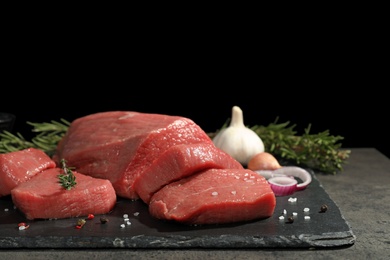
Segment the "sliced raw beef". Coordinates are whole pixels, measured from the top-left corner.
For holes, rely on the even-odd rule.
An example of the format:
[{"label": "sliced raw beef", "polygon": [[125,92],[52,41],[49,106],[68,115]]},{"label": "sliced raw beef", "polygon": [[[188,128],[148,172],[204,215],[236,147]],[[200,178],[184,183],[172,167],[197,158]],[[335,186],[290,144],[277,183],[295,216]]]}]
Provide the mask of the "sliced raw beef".
[{"label": "sliced raw beef", "polygon": [[68,190],[60,185],[58,176],[63,170],[59,168],[55,168],[46,170],[35,176],[28,181],[20,184],[10,192],[14,204],[19,210],[25,214],[26,218],[30,220],[37,219],[57,219],[86,216],[89,214],[104,214],[109,212],[114,208],[116,201],[116,193],[111,183],[107,180],[95,178],[81,174],[77,172],[73,172],[76,178],[77,184],[72,189]]},{"label": "sliced raw beef", "polygon": [[173,146],[163,153],[158,159],[154,161],[152,165],[141,174],[134,184],[135,190],[143,201],[148,204],[152,195],[161,188],[167,184],[193,174],[199,171],[211,168],[240,169],[244,167],[236,160],[228,154],[218,148],[214,144],[208,143],[199,143],[195,144],[185,144]]},{"label": "sliced raw beef", "polygon": [[149,210],[151,215],[159,219],[180,222],[186,224],[220,224],[254,220],[266,218],[270,217],[274,212],[276,204],[276,197],[266,179],[250,170],[244,169],[209,169],[166,185],[152,196],[149,206]]},{"label": "sliced raw beef", "polygon": [[10,195],[11,190],[21,183],[27,181],[34,176],[44,170],[56,167],[55,161],[51,159],[48,155],[41,150],[33,148],[29,148],[23,150],[2,154],[0,154],[0,197],[3,196]]},{"label": "sliced raw beef", "polygon": [[74,167],[78,172],[98,178],[103,178],[111,181],[116,191],[118,196],[131,199],[140,199],[133,186],[135,180],[163,153],[170,147],[181,144],[202,143],[212,143],[212,141],[204,131],[190,119],[184,117],[126,111],[111,111],[92,114],[74,120],[69,127],[67,133],[58,145],[58,149],[54,158],[57,162],[61,159],[65,159],[70,166]]}]

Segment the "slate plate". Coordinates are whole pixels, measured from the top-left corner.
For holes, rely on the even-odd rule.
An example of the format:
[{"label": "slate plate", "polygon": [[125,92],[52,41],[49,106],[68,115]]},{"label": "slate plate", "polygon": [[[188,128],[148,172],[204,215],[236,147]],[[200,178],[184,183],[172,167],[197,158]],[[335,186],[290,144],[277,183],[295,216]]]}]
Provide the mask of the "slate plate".
[{"label": "slate plate", "polygon": [[[81,230],[75,228],[78,218],[55,220],[41,220],[27,221],[22,213],[14,208],[10,196],[0,198],[0,248],[148,248],[152,249],[171,248],[301,248],[320,248],[347,247],[353,245],[356,238],[347,222],[342,215],[338,207],[326,192],[316,177],[313,171],[309,170],[313,177],[312,183],[304,190],[296,192],[289,196],[277,197],[277,204],[274,215],[270,218],[251,222],[222,225],[198,226],[188,226],[176,223],[171,223],[155,219],[149,215],[147,206],[140,201],[131,201],[123,199],[119,199],[113,211],[109,214],[96,216],[93,220],[88,220]],[[25,230],[19,230],[17,224],[21,222],[26,222],[30,227]],[[122,228],[121,224],[125,223],[123,215],[128,214],[131,224]],[[287,219],[293,212],[297,213],[292,223],[287,223]],[[319,212],[322,205],[327,205],[328,209],[324,214]],[[285,220],[280,220],[279,216],[283,215],[285,209],[287,213]],[[103,224],[99,221],[101,217],[108,219],[107,223]],[[296,198],[296,202],[292,203],[287,200],[291,197]],[[310,208],[309,214],[304,212],[303,208]],[[310,216],[310,220],[305,220],[303,216]]]}]

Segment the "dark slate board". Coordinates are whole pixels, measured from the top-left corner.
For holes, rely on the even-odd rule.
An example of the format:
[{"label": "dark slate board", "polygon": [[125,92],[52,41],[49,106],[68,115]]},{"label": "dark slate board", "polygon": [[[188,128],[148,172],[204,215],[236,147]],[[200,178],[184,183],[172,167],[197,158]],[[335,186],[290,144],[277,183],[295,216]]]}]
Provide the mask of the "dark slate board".
[{"label": "dark slate board", "polygon": [[[277,197],[277,203],[274,215],[270,218],[251,222],[222,225],[190,226],[158,220],[150,216],[146,205],[140,201],[134,201],[119,199],[113,211],[109,214],[96,216],[93,220],[88,220],[81,230],[75,228],[78,218],[54,220],[41,220],[27,221],[22,213],[14,208],[10,196],[0,198],[0,248],[151,248],[159,249],[166,248],[273,248],[320,248],[347,247],[353,245],[356,238],[347,222],[342,215],[338,207],[326,192],[316,177],[313,171],[309,170],[313,177],[312,183],[304,190],[296,192],[289,196]],[[285,209],[287,211],[286,220],[294,211],[298,214],[292,224],[278,219]],[[131,222],[122,229],[120,225],[124,223],[123,214],[128,214]],[[17,224],[21,222],[26,222],[30,227],[25,230],[19,230]],[[324,213],[319,212],[322,204],[328,205],[328,210]],[[103,225],[100,221],[100,217],[106,217],[109,221]],[[289,197],[297,198],[297,202],[293,203],[288,201]],[[306,206],[310,209],[309,214],[302,212]],[[304,215],[309,215],[310,220],[305,220]]]}]

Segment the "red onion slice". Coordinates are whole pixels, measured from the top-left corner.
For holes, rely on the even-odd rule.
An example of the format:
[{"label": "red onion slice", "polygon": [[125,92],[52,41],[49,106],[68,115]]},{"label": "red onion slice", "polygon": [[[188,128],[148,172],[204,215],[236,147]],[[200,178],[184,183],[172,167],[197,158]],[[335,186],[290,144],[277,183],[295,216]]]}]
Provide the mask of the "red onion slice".
[{"label": "red onion slice", "polygon": [[297,190],[301,190],[306,188],[308,184],[310,184],[312,180],[311,174],[303,168],[295,166],[285,166],[275,170],[273,173],[274,175],[279,174],[296,177],[302,180],[302,182],[298,184],[297,185]]},{"label": "red onion slice", "polygon": [[268,181],[271,187],[275,194],[275,196],[284,196],[293,194],[296,190],[298,181],[293,178],[291,178],[287,176],[280,176],[276,177],[273,177],[268,179]]}]

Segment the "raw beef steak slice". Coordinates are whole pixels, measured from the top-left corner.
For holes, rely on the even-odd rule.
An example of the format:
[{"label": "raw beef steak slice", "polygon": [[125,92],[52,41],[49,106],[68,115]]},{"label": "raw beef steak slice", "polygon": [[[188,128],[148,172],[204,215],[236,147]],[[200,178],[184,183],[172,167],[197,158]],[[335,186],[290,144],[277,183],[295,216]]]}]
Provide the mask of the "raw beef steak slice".
[{"label": "raw beef steak slice", "polygon": [[218,224],[238,222],[262,219],[272,216],[276,205],[276,198],[267,180],[263,177],[250,170],[244,169],[209,169],[166,185],[152,196],[149,206],[149,210],[151,215],[159,219],[166,220],[171,220],[187,224]]},{"label": "raw beef steak slice", "polygon": [[112,183],[118,196],[131,199],[140,199],[133,186],[135,180],[163,153],[169,148],[175,145],[197,143],[212,143],[212,141],[202,129],[191,120],[183,117],[124,111],[112,111],[93,114],[73,120],[66,135],[59,143],[56,154],[53,158],[58,162],[61,159],[65,159],[69,165],[76,168],[78,172],[98,178],[109,179]]},{"label": "raw beef steak slice", "polygon": [[48,155],[41,150],[33,148],[30,148],[22,150],[3,154],[0,154],[0,197],[3,196],[10,195],[11,190],[17,186],[21,183],[27,181],[34,176],[44,170],[56,167],[55,161],[51,159]]},{"label": "raw beef steak slice", "polygon": [[231,156],[218,148],[214,144],[208,143],[197,143],[195,144],[185,144],[173,146],[164,152],[159,158],[154,161],[152,165],[141,174],[134,184],[135,190],[143,201],[148,204],[152,195],[162,187],[172,182],[188,176],[200,171],[211,168],[239,169],[243,169],[243,166]]},{"label": "raw beef steak slice", "polygon": [[111,183],[107,180],[95,178],[81,174],[77,172],[73,172],[76,178],[77,185],[69,190],[66,189],[60,185],[58,176],[63,170],[59,168],[54,168],[43,171],[26,182],[20,184],[10,192],[14,204],[29,220],[38,219],[59,219],[86,216],[89,214],[104,214],[109,212],[114,208],[116,201],[116,193]]}]

